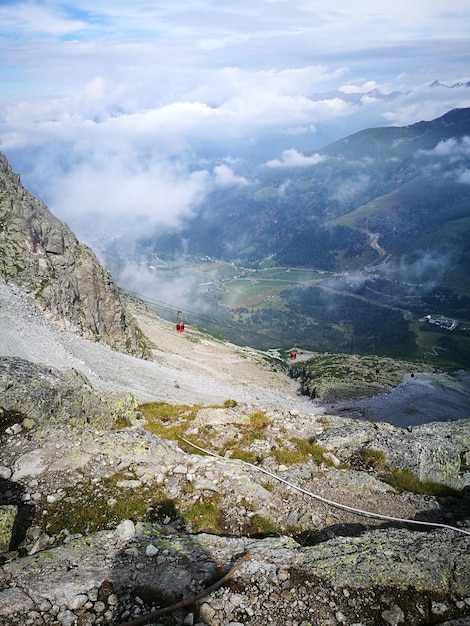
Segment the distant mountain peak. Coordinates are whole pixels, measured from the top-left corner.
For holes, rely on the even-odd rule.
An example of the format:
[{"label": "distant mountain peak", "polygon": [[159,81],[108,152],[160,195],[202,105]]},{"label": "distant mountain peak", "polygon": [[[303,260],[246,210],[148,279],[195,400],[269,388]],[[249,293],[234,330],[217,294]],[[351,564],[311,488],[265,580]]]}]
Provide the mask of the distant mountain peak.
[{"label": "distant mountain peak", "polygon": [[459,81],[451,85],[448,85],[444,83],[442,83],[437,79],[435,79],[429,86],[432,88],[439,87],[448,88],[448,89],[464,87],[469,87],[470,85],[470,81],[466,82],[463,82]]}]

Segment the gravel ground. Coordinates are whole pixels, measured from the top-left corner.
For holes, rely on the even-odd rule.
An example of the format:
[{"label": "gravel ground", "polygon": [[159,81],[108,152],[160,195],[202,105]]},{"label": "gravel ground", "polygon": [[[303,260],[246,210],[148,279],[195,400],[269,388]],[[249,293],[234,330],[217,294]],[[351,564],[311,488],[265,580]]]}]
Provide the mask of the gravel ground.
[{"label": "gravel ground", "polygon": [[4,356],[18,356],[33,362],[60,368],[74,368],[84,374],[97,390],[118,390],[131,392],[141,403],[156,400],[178,403],[220,403],[227,399],[248,403],[262,403],[266,405],[313,411],[307,398],[296,395],[297,384],[280,371],[276,373],[256,351],[205,338],[202,334],[189,328],[182,334],[176,333],[173,325],[152,315],[143,308],[135,313],[141,326],[154,345],[153,360],[146,361],[123,354],[63,330],[47,320],[38,309],[33,298],[13,286],[0,283],[0,353]]}]

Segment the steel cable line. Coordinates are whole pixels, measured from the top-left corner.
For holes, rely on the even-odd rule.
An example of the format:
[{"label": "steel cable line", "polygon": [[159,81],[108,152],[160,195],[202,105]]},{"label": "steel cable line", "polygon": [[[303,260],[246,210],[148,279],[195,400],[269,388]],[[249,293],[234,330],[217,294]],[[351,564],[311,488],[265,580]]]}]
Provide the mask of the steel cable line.
[{"label": "steel cable line", "polygon": [[245,333],[253,335],[261,339],[265,342],[270,339],[273,345],[279,345],[278,338],[268,334],[258,332],[254,329],[246,329],[238,325],[231,324],[223,320],[178,307],[157,300],[122,288],[118,288],[124,293],[139,299],[166,312],[175,314],[180,313],[186,318],[190,317],[196,320],[209,325],[218,327],[220,329],[228,329],[238,333]]},{"label": "steel cable line", "polygon": [[[357,508],[330,500],[318,495],[290,482],[271,472],[263,468],[246,461],[241,460],[241,462],[270,477],[290,487],[294,490],[333,507],[341,509],[364,516],[413,525],[441,528],[458,532],[470,536],[470,532],[462,528],[440,523],[406,519],[368,511]],[[198,446],[192,442],[180,436],[182,441],[203,453],[222,461],[227,462],[226,458]]]}]

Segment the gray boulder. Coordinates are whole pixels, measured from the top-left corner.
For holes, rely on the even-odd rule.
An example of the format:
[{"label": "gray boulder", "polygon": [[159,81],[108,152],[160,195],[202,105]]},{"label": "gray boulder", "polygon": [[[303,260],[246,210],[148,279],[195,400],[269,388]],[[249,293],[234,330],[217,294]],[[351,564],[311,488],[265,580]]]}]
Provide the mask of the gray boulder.
[{"label": "gray boulder", "polygon": [[7,412],[11,415],[16,415],[16,423],[20,423],[25,427],[31,429],[36,427],[43,428],[48,425],[62,423],[77,429],[90,428],[111,428],[115,421],[120,420],[129,425],[135,423],[138,417],[136,400],[129,394],[108,392],[96,393],[83,374],[73,370],[59,370],[33,363],[17,357],[0,357],[0,415]]}]

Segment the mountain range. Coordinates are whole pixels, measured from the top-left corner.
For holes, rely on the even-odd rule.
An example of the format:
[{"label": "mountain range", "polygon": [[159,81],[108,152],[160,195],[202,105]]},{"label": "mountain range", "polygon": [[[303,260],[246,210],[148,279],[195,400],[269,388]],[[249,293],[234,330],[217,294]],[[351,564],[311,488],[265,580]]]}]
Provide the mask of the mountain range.
[{"label": "mountain range", "polygon": [[155,232],[141,240],[141,246],[171,256],[186,254],[197,256],[208,255],[245,264],[256,264],[271,255],[282,264],[338,271],[362,266],[378,257],[378,251],[370,247],[370,232],[378,233],[378,245],[388,253],[399,256],[437,247],[450,253],[453,261],[447,272],[451,277],[458,273],[466,287],[470,287],[467,247],[470,210],[470,147],[470,109],[458,109],[430,122],[421,122],[405,127],[374,128],[358,132],[311,154],[305,154],[303,159],[291,166],[281,161],[272,161],[257,170],[250,183],[233,189],[214,192],[197,214],[177,234],[161,236]]},{"label": "mountain range", "polygon": [[[224,331],[232,339],[265,347],[274,341],[282,344],[297,343],[316,350],[349,351],[354,336],[354,351],[422,357],[425,353],[447,352],[456,363],[470,363],[470,347],[465,330],[459,337],[418,325],[425,315],[444,315],[461,321],[460,332],[470,320],[470,108],[452,110],[439,118],[402,127],[382,127],[365,129],[308,154],[291,150],[244,175],[244,184],[213,191],[202,207],[177,232],[150,232],[135,242],[114,241],[104,252],[103,259],[122,286],[132,289],[132,284],[120,279],[121,268],[131,263],[151,264],[155,256],[174,267],[188,262],[198,266],[201,258],[226,262],[251,273],[277,267],[327,273],[329,281],[284,281],[284,289],[275,291],[283,302],[274,306],[265,296],[260,303],[234,298],[211,292],[212,312],[216,317],[243,322],[233,331],[226,325]],[[256,330],[258,338],[245,335],[248,329]],[[270,338],[258,336],[268,327]],[[191,308],[196,310],[196,299],[192,297]],[[226,281],[221,290],[230,291]],[[261,285],[260,274],[253,279]]]},{"label": "mountain range", "polygon": [[[66,327],[142,355],[137,329],[126,315],[111,275],[121,287],[142,295],[153,293],[164,305],[158,311],[171,320],[179,309],[187,321],[221,333],[234,342],[262,349],[297,346],[310,351],[349,352],[424,359],[467,367],[470,363],[470,252],[470,108],[453,110],[435,120],[402,127],[382,127],[363,130],[310,153],[291,150],[257,168],[239,174],[240,185],[214,189],[205,202],[179,230],[149,232],[138,240],[118,239],[99,252],[107,271],[100,267],[92,251],[77,240],[70,230],[24,189],[4,158],[1,163],[1,275],[33,293],[42,308]],[[152,280],[148,292],[135,286],[135,266]]]},{"label": "mountain range", "polygon": [[[317,623],[396,624],[454,626],[468,623],[470,586],[469,537],[469,419],[457,419],[455,399],[468,400],[468,379],[432,372],[428,365],[343,355],[325,355],[297,364],[310,369],[291,378],[285,377],[285,359],[213,340],[189,325],[181,334],[137,300],[123,298],[108,272],[62,221],[24,189],[4,157],[0,155],[0,576],[0,624],[10,626],[62,624],[137,626],[155,620],[167,624],[306,624],[313,614]],[[318,305],[306,287],[303,313],[331,328],[337,306]],[[405,320],[400,309],[376,305],[383,313],[384,339],[398,336],[389,320]],[[367,298],[330,285],[331,273],[320,289],[362,304]],[[375,421],[373,408],[378,406],[393,419],[400,417],[409,427],[401,428]],[[324,401],[298,394],[299,382],[305,391],[311,380]],[[354,391],[380,393],[363,405],[354,404]],[[356,307],[355,329],[373,325]],[[340,387],[346,392],[347,403],[333,403]],[[261,273],[245,270],[254,288]],[[434,423],[409,424],[418,415]],[[210,271],[219,264],[205,260]],[[372,240],[380,257],[380,244]]]}]

